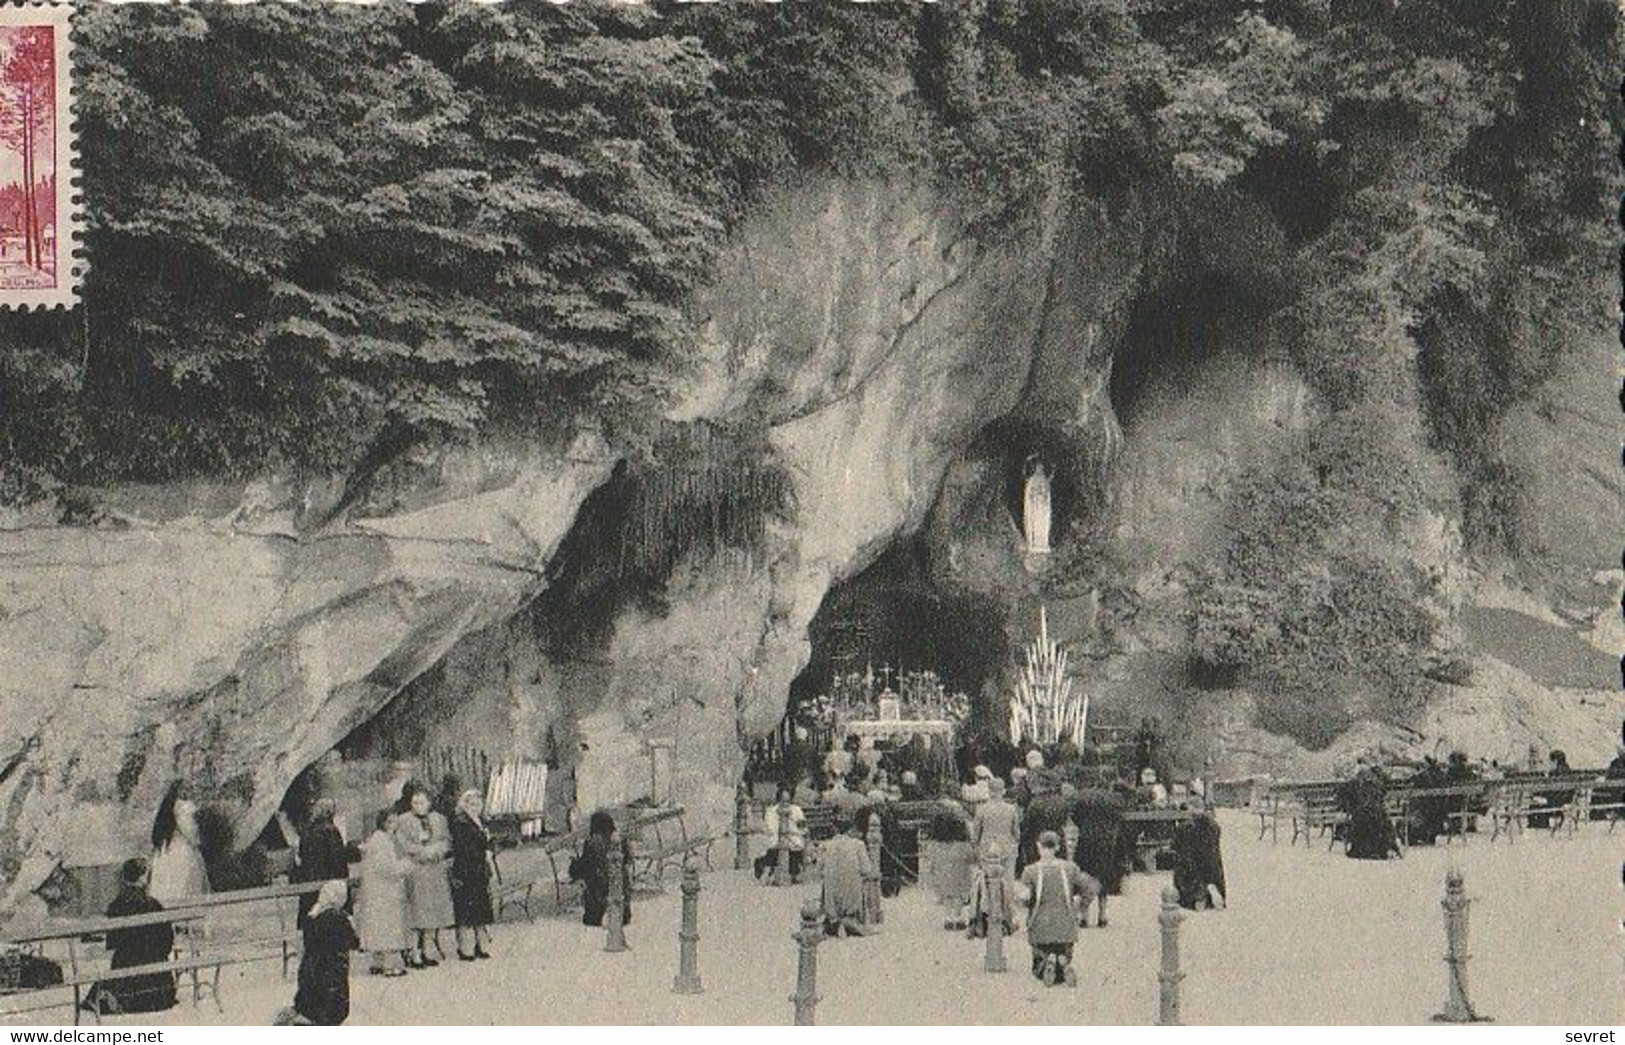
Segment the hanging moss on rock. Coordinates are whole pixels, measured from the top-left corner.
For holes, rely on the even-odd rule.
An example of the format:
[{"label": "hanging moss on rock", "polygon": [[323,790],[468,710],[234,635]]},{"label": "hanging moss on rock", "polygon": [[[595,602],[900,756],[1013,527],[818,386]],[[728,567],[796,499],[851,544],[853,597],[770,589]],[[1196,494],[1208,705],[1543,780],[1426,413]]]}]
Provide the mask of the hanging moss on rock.
[{"label": "hanging moss on rock", "polygon": [[744,552],[754,559],[763,549],[769,519],[786,514],[792,504],[789,479],[773,462],[764,433],[737,426],[694,422],[665,425],[643,465],[632,470],[631,493],[621,537],[621,574],[665,579],[679,562],[693,555],[709,561],[728,551]]}]

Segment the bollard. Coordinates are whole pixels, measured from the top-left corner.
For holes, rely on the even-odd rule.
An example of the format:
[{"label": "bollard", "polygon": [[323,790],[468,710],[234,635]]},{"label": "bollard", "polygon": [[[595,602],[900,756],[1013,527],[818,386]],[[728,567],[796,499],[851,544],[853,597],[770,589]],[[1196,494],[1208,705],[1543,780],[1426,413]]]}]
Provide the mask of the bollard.
[{"label": "bollard", "polygon": [[1444,912],[1447,941],[1447,997],[1444,1011],[1433,1016],[1435,1022],[1458,1023],[1492,1022],[1492,1018],[1476,1014],[1469,1000],[1466,979],[1468,923],[1470,901],[1465,893],[1463,875],[1459,869],[1452,868],[1447,872],[1445,895],[1442,902]]},{"label": "bollard", "polygon": [[610,837],[608,849],[608,894],[605,918],[606,932],[605,951],[613,953],[623,952],[630,949],[624,933],[625,869],[620,835],[618,830]]},{"label": "bollard", "polygon": [[790,804],[786,801],[778,805],[778,833],[775,842],[777,848],[773,880],[774,886],[786,886],[794,883],[789,864],[790,853],[786,840],[787,833],[790,826]]},{"label": "bollard", "polygon": [[1180,969],[1179,943],[1178,935],[1183,913],[1180,908],[1178,890],[1170,886],[1163,890],[1161,910],[1158,917],[1161,933],[1161,964],[1158,976],[1160,988],[1157,1024],[1170,1026],[1181,1025],[1180,1012],[1180,985],[1185,975]]},{"label": "bollard", "polygon": [[698,921],[698,899],[700,891],[700,878],[697,866],[691,861],[685,861],[682,872],[681,890],[682,894],[681,923],[679,931],[679,971],[674,980],[673,991],[680,994],[699,994],[704,992],[697,965]]},{"label": "bollard", "polygon": [[750,866],[749,821],[750,817],[749,792],[746,784],[742,780],[736,789],[735,836],[735,850],[734,865],[736,870],[744,870]]},{"label": "bollard", "polygon": [[801,907],[799,931],[792,936],[798,943],[798,968],[796,989],[790,998],[794,1005],[794,1026],[811,1026],[815,1024],[815,1010],[820,999],[816,991],[817,968],[816,949],[823,937],[822,910],[819,902],[810,900]]},{"label": "bollard", "polygon": [[865,893],[865,922],[876,926],[884,923],[884,915],[882,901],[881,851],[882,845],[882,830],[879,817],[871,814],[866,831],[866,842],[871,870],[864,883]]},{"label": "bollard", "polygon": [[1005,885],[1003,860],[995,853],[989,855],[984,864],[984,900],[987,916],[986,948],[984,958],[984,971],[990,973],[1005,973],[1008,968],[1004,948],[1004,933]]}]

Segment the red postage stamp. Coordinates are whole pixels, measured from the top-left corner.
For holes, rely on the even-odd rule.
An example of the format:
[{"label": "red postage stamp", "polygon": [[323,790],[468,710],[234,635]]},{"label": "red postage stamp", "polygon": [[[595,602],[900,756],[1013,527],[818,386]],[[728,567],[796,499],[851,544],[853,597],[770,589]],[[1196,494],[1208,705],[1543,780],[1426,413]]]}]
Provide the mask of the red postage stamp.
[{"label": "red postage stamp", "polygon": [[73,198],[76,157],[72,130],[69,20],[73,8],[68,4],[8,4],[0,7],[0,308],[70,306],[75,300],[78,278],[74,252],[77,239]]}]

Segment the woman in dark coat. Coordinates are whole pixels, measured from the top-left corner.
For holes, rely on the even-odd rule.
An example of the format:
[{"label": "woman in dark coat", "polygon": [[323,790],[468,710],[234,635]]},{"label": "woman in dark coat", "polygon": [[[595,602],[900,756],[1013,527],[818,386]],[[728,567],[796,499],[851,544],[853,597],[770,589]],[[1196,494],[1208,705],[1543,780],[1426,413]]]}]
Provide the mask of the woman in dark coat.
[{"label": "woman in dark coat", "polygon": [[1348,816],[1347,839],[1347,856],[1356,859],[1384,859],[1401,853],[1395,829],[1386,812],[1383,779],[1376,769],[1368,765],[1362,765],[1353,778],[1339,789],[1338,806]]},{"label": "woman in dark coat", "polygon": [[1173,839],[1174,865],[1174,882],[1181,906],[1192,910],[1215,906],[1212,892],[1216,891],[1220,905],[1228,902],[1220,841],[1220,828],[1211,815],[1204,810],[1191,821],[1176,828]]},{"label": "woman in dark coat", "polygon": [[[489,939],[489,926],[495,921],[490,888],[493,869],[492,843],[482,820],[482,796],[476,790],[467,790],[461,795],[450,823],[451,841],[451,859],[450,880],[455,917],[458,958],[464,961],[490,958],[483,945]],[[472,937],[473,951],[469,954],[464,937]]]},{"label": "woman in dark coat", "polygon": [[1126,835],[1122,818],[1127,809],[1127,802],[1114,792],[1096,789],[1081,790],[1072,805],[1072,816],[1078,826],[1078,840],[1073,861],[1083,872],[1101,883],[1101,890],[1098,898],[1097,925],[1107,925],[1105,913],[1107,895],[1121,895],[1126,864],[1124,852]]},{"label": "woman in dark coat", "polygon": [[589,822],[589,833],[580,853],[571,863],[570,878],[582,882],[584,904],[583,925],[602,926],[608,906],[610,853],[618,848],[622,867],[622,925],[630,924],[632,912],[631,903],[632,864],[630,846],[624,841],[616,841],[619,837],[613,817],[606,811],[593,812]]},{"label": "woman in dark coat", "polygon": [[[87,1004],[96,1011],[126,1013],[166,1011],[176,1005],[176,982],[173,972],[157,972],[98,984],[89,993]],[[110,966],[114,970],[168,962],[172,956],[175,934],[171,923],[155,924],[110,930],[106,935],[106,945],[111,955]],[[120,873],[121,890],[105,912],[108,917],[123,917],[164,911],[164,905],[148,893],[149,865],[145,859],[135,858],[125,862]]]},{"label": "woman in dark coat", "polygon": [[343,911],[349,899],[347,884],[342,880],[331,880],[323,885],[303,927],[303,952],[299,968],[294,1008],[299,1017],[314,1025],[335,1026],[344,1023],[349,1014],[349,976],[350,952],[360,945],[349,917]]},{"label": "woman in dark coat", "polygon": [[[309,821],[298,839],[298,864],[294,877],[295,881],[309,883],[349,879],[349,865],[361,858],[359,848],[346,843],[335,822],[336,805],[331,798],[321,798],[314,803]],[[316,901],[316,893],[300,895],[298,925],[302,927]]]}]

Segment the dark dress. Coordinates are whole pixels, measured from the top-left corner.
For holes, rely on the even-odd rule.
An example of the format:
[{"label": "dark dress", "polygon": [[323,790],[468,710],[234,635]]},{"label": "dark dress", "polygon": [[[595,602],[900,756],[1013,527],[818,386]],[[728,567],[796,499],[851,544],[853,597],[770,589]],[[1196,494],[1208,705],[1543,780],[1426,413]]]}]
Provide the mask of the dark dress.
[{"label": "dark dress", "polygon": [[1384,859],[1399,852],[1397,836],[1384,807],[1384,790],[1381,778],[1372,770],[1366,768],[1339,789],[1338,800],[1339,806],[1348,816],[1347,841],[1347,856],[1357,859]]},{"label": "dark dress", "polygon": [[[583,883],[583,925],[602,926],[607,912],[609,888],[608,855],[610,851],[609,839],[601,835],[589,835],[582,848],[581,854],[572,861],[570,868],[570,879]],[[630,924],[632,919],[632,864],[630,846],[623,842],[621,846],[623,899],[622,925]]]},{"label": "dark dress", "polygon": [[1226,886],[1220,842],[1220,827],[1210,815],[1200,814],[1191,821],[1176,828],[1173,838],[1174,868],[1174,882],[1181,906],[1191,910],[1213,906],[1208,886],[1215,886],[1221,898],[1227,898]]},{"label": "dark dress", "polygon": [[1072,815],[1079,828],[1079,836],[1073,860],[1082,871],[1099,881],[1105,895],[1120,895],[1126,866],[1125,853],[1126,837],[1122,817],[1127,810],[1127,802],[1112,792],[1087,788],[1080,793],[1072,808]]},{"label": "dark dress", "polygon": [[[91,993],[92,1004],[101,1010],[128,1013],[165,1011],[176,1005],[176,981],[173,973],[159,972],[132,978],[96,984]],[[106,935],[106,945],[111,955],[110,968],[121,969],[169,961],[174,947],[174,930],[172,924],[160,923],[150,925],[110,930]],[[145,890],[125,887],[106,910],[107,917],[121,917],[164,911],[163,904],[149,895]]]},{"label": "dark dress", "polygon": [[492,849],[489,835],[483,826],[467,814],[460,811],[451,819],[451,857],[450,880],[456,925],[464,928],[490,925],[495,921],[490,888],[491,870],[487,855]]},{"label": "dark dress", "polygon": [[[1426,796],[1412,800],[1408,838],[1414,844],[1433,845],[1440,834],[1446,833],[1452,800],[1446,796]],[[1433,789],[1445,787],[1449,782],[1445,768],[1430,757],[1421,772],[1410,782],[1410,786],[1417,789]]]},{"label": "dark dress", "polygon": [[[349,864],[360,859],[359,847],[346,845],[336,825],[330,819],[311,823],[300,835],[296,873],[293,877],[296,882],[307,883],[349,879]],[[316,900],[315,891],[300,896],[297,923],[301,928]],[[347,901],[346,910],[352,909]]]},{"label": "dark dress", "polygon": [[1062,837],[1070,811],[1068,801],[1057,791],[1042,791],[1035,793],[1022,816],[1018,868],[1018,872],[1038,859],[1037,840],[1044,831],[1051,831]]},{"label": "dark dress", "polygon": [[315,1025],[335,1026],[344,1023],[349,1014],[349,981],[350,951],[360,945],[349,918],[341,911],[326,909],[306,921],[303,930],[303,953],[299,967],[294,1007],[297,1013]]}]

